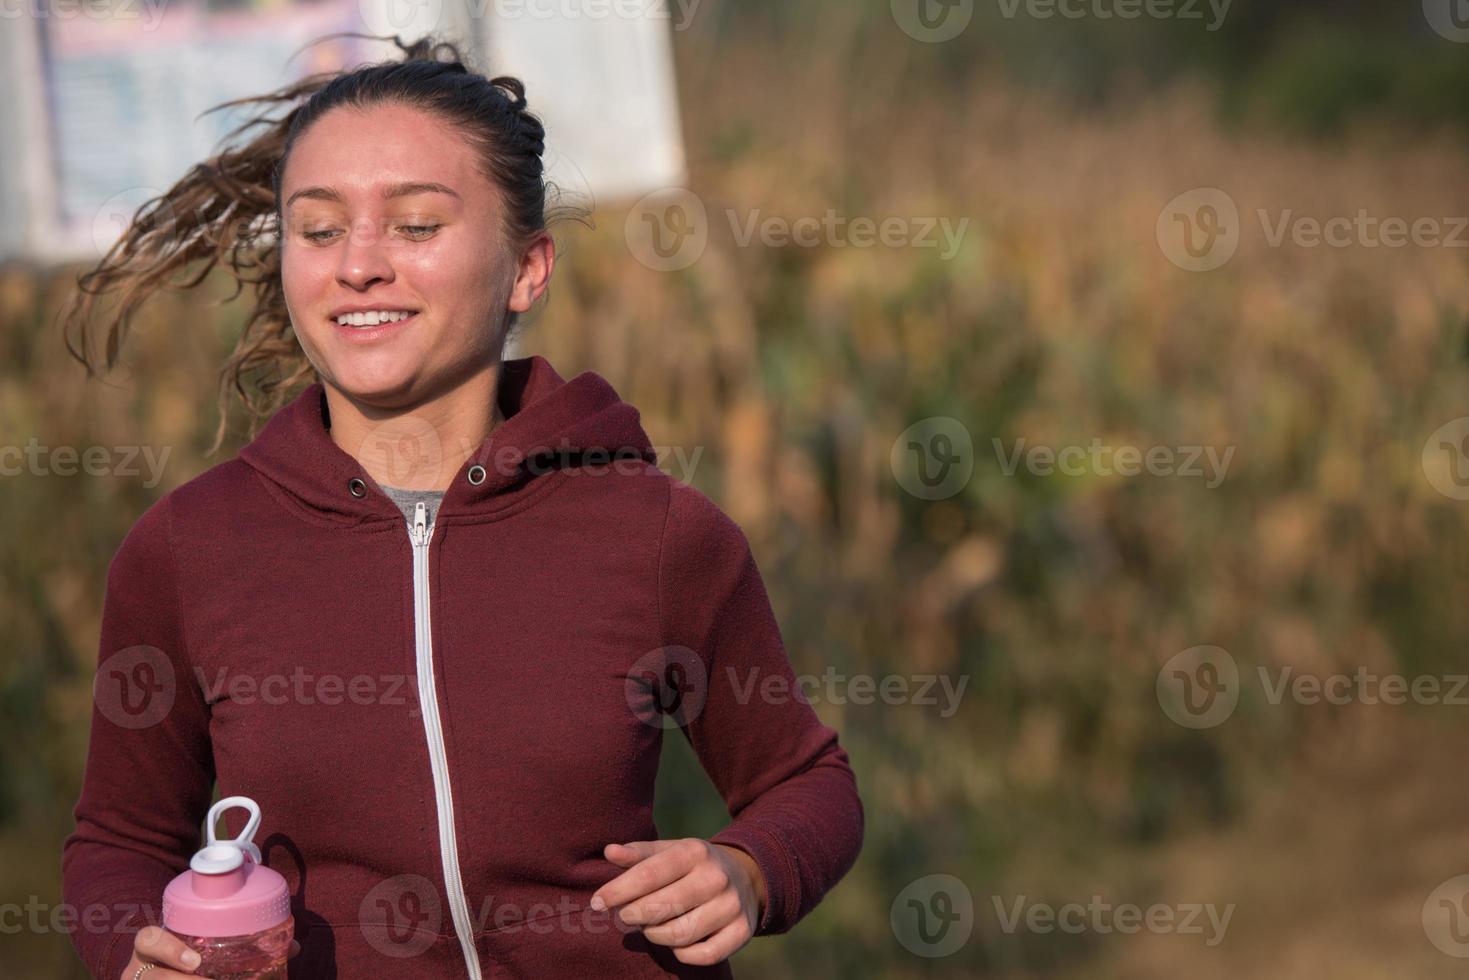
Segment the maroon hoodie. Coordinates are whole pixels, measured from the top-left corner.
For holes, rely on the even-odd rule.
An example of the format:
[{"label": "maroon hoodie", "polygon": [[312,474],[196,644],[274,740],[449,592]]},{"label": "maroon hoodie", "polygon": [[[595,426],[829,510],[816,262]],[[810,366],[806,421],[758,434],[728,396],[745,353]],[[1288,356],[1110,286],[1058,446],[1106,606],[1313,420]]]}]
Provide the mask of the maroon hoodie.
[{"label": "maroon hoodie", "polygon": [[[732,821],[710,839],[746,850],[762,870],[769,898],[755,934],[783,933],[809,912],[856,860],[865,818],[846,752],[800,694],[761,578],[742,530],[703,494],[661,472],[637,411],[592,371],[565,382],[542,356],[505,361],[498,395],[505,418],[451,482],[432,526],[413,527],[352,456],[332,442],[323,387],[316,383],[276,414],[237,459],[217,465],[150,506],[125,538],[108,570],[86,777],[62,857],[63,900],[78,911],[73,943],[95,977],[118,980],[139,927],[157,920],[162,891],[198,848],[211,794],[252,796],[264,813],[254,842],[290,885],[299,953],[291,962],[290,977],[731,977],[729,964],[691,968],[609,912],[590,911],[592,893],[624,870],[602,856],[606,843],[660,838],[651,814],[663,731],[682,731],[728,806]],[[247,814],[228,810],[220,834],[239,835]]]}]

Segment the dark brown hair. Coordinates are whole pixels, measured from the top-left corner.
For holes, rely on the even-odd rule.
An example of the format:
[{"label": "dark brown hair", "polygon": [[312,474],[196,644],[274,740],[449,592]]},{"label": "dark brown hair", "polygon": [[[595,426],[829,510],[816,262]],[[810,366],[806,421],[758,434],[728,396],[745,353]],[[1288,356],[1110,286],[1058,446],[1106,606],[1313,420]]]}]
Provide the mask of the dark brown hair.
[{"label": "dark brown hair", "polygon": [[[348,70],[315,74],[267,94],[224,102],[207,111],[253,104],[264,108],[225,136],[220,153],[197,165],[165,193],[142,205],[121,237],[95,267],[78,277],[78,290],[65,311],[63,330],[68,350],[93,375],[98,373],[89,354],[97,296],[119,292],[119,305],[106,324],[103,365],[114,368],[133,316],[155,291],[193,288],[219,263],[235,281],[234,300],[247,284],[254,288],[255,304],[219,376],[219,425],[210,456],[222,443],[231,392],[238,396],[251,418],[251,432],[302,384],[320,379],[294,335],[284,297],[280,268],[281,176],[294,143],[331,108],[397,103],[434,113],[464,137],[477,153],[482,173],[498,187],[504,206],[503,239],[516,257],[548,224],[547,191],[556,189],[543,178],[544,129],[540,120],[528,110],[523,83],[511,75],[490,78],[469,69],[455,44],[429,36],[410,44],[392,37],[403,58]],[[175,275],[197,264],[197,272],[176,282]],[[555,208],[580,217],[581,208]],[[371,37],[347,32],[330,37]],[[280,106],[289,106],[284,115],[271,115]]]}]

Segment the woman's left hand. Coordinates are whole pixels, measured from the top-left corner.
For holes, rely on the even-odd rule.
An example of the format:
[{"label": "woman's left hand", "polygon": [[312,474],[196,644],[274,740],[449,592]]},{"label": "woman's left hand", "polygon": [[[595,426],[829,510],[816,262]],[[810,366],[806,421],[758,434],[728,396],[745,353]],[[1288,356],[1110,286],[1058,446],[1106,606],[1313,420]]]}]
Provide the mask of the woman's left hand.
[{"label": "woman's left hand", "polygon": [[649,941],[673,948],[677,960],[694,965],[711,965],[727,959],[751,939],[766,901],[764,877],[753,859],[741,849],[694,838],[609,844],[603,851],[608,860],[627,870],[598,889],[590,900],[593,910],[621,907],[618,914],[624,923],[639,926]]}]

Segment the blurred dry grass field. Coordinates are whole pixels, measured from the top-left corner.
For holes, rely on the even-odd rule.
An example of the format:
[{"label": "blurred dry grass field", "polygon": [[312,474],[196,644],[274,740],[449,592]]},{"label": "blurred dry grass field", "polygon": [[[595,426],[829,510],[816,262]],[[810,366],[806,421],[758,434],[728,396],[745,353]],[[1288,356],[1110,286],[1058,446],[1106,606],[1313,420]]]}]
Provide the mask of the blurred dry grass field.
[{"label": "blurred dry grass field", "polygon": [[[1462,670],[1469,506],[1434,491],[1419,460],[1429,433],[1468,412],[1469,284],[1465,248],[1272,247],[1256,214],[1446,218],[1469,213],[1463,144],[1366,128],[1329,144],[1218,126],[1207,93],[1183,88],[1086,112],[986,77],[940,78],[906,45],[878,44],[835,16],[818,44],[799,34],[755,46],[682,39],[679,64],[694,182],[711,218],[708,249],[688,270],[656,273],[635,261],[623,236],[623,211],[600,209],[595,230],[567,227],[550,302],[523,342],[566,374],[595,369],[641,410],[654,444],[703,451],[693,476],[750,534],[798,673],[967,676],[963,705],[949,718],[921,705],[817,704],[850,748],[869,814],[864,856],[846,880],[794,934],[739,953],[737,968],[758,976],[1450,977],[1457,963],[1429,945],[1416,912],[1439,881],[1469,870],[1469,814],[1452,747],[1469,732],[1462,707],[1274,705],[1249,683],[1230,721],[1200,732],[1169,722],[1153,693],[1160,665],[1199,643],[1227,648],[1245,672],[1442,674]],[[0,443],[169,448],[162,484],[121,477],[6,477],[0,618],[10,646],[0,671],[0,853],[9,901],[55,901],[60,847],[78,787],[106,562],[147,502],[212,465],[214,371],[244,315],[201,294],[170,297],[149,309],[114,387],[84,382],[51,326],[69,278],[0,272]],[[1229,934],[1216,950],[1190,936],[1004,934],[989,896],[1083,901],[1096,891],[1116,900],[1237,903]],[[847,216],[970,219],[960,250],[947,262],[933,249],[738,245],[725,215],[821,216],[833,208]],[[1235,446],[1227,477],[1215,489],[1185,477],[1005,474],[992,446],[1034,445]],[[889,928],[889,905],[910,880],[941,871],[964,879],[977,901],[975,936],[960,954],[929,962],[904,951]],[[931,415],[959,418],[974,438],[975,472],[960,495],[931,503],[902,492],[888,461],[899,432]],[[1170,199],[1198,186],[1223,188],[1240,207],[1241,246],[1222,269],[1187,273],[1162,254],[1155,225]],[[64,935],[5,936],[10,976],[62,976],[71,967]],[[714,827],[718,801],[670,788],[659,825]],[[669,783],[697,771],[675,754]]]}]

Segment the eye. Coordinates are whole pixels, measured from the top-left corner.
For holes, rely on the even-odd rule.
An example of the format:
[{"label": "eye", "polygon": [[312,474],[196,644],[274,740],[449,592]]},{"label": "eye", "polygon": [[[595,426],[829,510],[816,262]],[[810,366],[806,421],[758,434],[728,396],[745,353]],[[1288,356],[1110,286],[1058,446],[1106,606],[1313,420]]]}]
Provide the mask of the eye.
[{"label": "eye", "polygon": [[322,230],[320,231],[304,232],[302,237],[309,241],[316,242],[326,241],[327,237],[336,233],[334,230]]},{"label": "eye", "polygon": [[442,226],[437,224],[432,225],[408,225],[400,226],[400,229],[404,232],[411,238],[425,238],[437,231]]}]

